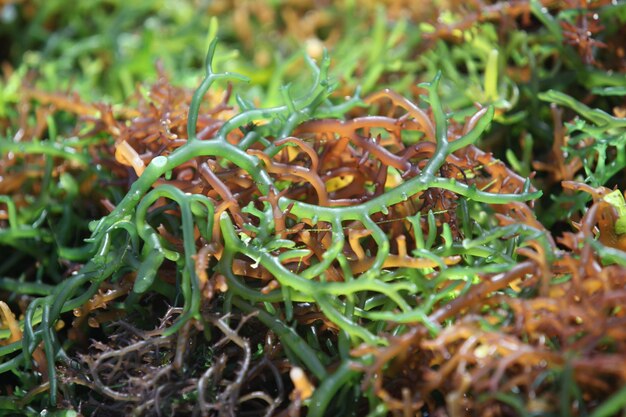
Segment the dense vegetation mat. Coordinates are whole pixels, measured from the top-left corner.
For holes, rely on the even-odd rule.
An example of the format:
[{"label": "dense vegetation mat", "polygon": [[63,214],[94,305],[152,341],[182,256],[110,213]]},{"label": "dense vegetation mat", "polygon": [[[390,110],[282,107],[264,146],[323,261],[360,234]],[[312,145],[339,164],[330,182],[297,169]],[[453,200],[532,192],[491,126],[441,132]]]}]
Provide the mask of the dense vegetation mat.
[{"label": "dense vegetation mat", "polygon": [[3,71],[0,122],[0,412],[5,415],[382,416],[611,416],[626,412],[626,184],[626,43],[626,7],[616,2],[536,1],[394,4],[387,7],[341,2],[318,9],[304,2],[213,2],[209,5],[182,3],[176,8],[151,2],[99,2],[69,10],[61,1],[5,3],[2,7]]}]

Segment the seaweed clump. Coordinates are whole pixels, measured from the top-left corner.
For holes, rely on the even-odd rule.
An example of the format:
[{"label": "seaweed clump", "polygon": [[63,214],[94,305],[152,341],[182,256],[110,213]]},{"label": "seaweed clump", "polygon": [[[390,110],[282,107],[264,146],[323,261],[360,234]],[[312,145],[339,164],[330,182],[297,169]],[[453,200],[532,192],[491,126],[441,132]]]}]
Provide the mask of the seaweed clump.
[{"label": "seaweed clump", "polygon": [[[548,92],[538,98],[570,107],[589,121],[563,127],[559,110],[553,109],[556,167],[534,164],[550,172],[546,182],[577,194],[574,201],[557,201],[580,216],[563,235],[554,237],[534,215],[534,201],[542,195],[531,181],[477,144],[503,108],[499,102],[462,112],[450,111],[440,98],[441,73],[416,88],[418,99],[407,98],[392,89],[337,100],[328,57],[305,60],[313,78],[309,90],[296,95],[287,87],[280,90],[282,104],[265,108],[236,95],[231,105],[232,84],[246,77],[214,70],[216,42],[212,41],[205,65],[206,76],[194,94],[171,86],[164,75],[134,107],[119,109],[26,89],[20,135],[1,142],[4,168],[17,174],[6,184],[1,209],[2,243],[28,254],[2,270],[10,272],[32,259],[38,261],[18,279],[3,278],[0,284],[9,301],[0,303],[3,321],[0,371],[27,387],[27,391],[3,387],[17,408],[58,407],[101,415],[175,413],[179,415],[341,415],[373,413],[405,416],[418,414],[511,416],[528,413],[572,415],[607,415],[623,406],[624,365],[623,300],[623,195],[604,187],[603,167],[621,171],[623,159],[610,150],[603,154],[596,147],[607,132],[622,139],[623,120],[586,107],[568,95]],[[79,197],[89,196],[96,221],[80,221]],[[31,99],[44,105],[27,136]],[[80,129],[74,131],[59,110],[81,118]],[[585,169],[598,184],[575,182],[579,169]],[[59,265],[44,283],[41,263]],[[69,139],[56,134],[57,125],[70,128]],[[60,200],[70,196],[74,209],[63,209]],[[226,86],[204,98],[215,83]],[[548,20],[547,10],[534,12]],[[622,149],[618,140],[606,146]],[[562,154],[571,145],[572,157]]]}]

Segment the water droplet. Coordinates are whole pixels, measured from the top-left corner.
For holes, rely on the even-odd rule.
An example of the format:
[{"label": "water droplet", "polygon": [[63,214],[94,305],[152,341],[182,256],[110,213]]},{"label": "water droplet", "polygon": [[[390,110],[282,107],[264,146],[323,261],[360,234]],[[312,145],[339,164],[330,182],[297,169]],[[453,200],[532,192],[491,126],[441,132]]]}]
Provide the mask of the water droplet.
[{"label": "water droplet", "polygon": [[408,196],[407,194],[403,192],[401,195],[402,201],[406,201],[408,200]]},{"label": "water droplet", "polygon": [[162,168],[162,167],[166,166],[167,162],[167,158],[166,157],[161,155],[153,159],[151,163],[154,166],[158,168]]},{"label": "water droplet", "polygon": [[385,215],[387,215],[389,213],[388,208],[386,205],[382,205],[381,208],[381,212]]}]

